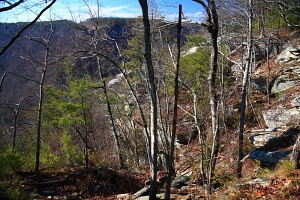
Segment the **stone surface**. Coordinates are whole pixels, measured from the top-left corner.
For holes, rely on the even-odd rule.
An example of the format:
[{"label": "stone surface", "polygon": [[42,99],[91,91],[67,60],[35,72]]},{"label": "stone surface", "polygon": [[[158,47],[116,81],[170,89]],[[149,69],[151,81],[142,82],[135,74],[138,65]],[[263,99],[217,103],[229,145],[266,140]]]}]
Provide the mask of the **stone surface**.
[{"label": "stone surface", "polygon": [[263,147],[265,145],[271,140],[280,136],[278,134],[277,132],[262,132],[258,134],[256,134],[254,135],[249,137],[249,139],[252,143],[253,144],[257,147]]},{"label": "stone surface", "polygon": [[256,149],[252,151],[251,151],[248,157],[250,159],[255,159],[264,162],[273,163],[277,163],[283,160],[288,158],[288,155],[292,152],[291,150],[287,151],[272,152],[270,151],[261,151]]},{"label": "stone surface", "polygon": [[273,82],[272,88],[271,89],[271,93],[276,93],[281,92],[290,88],[294,86],[299,83],[300,77],[300,66],[292,66],[290,67],[284,68],[282,71],[278,72],[278,74],[272,82]]},{"label": "stone surface", "polygon": [[255,77],[251,79],[250,84],[251,88],[255,90],[258,90],[264,93],[267,93],[267,81],[264,77],[254,76]]},{"label": "stone surface", "polygon": [[258,184],[264,186],[269,186],[271,182],[270,180],[261,178],[257,178],[252,180],[251,180],[247,182],[241,184],[237,184],[236,187],[240,187],[247,184],[252,185]]},{"label": "stone surface", "polygon": [[295,108],[300,108],[300,96],[298,96],[291,101],[291,106]]},{"label": "stone surface", "polygon": [[274,109],[263,111],[262,112],[263,117],[266,124],[269,128],[273,128],[285,126],[296,121],[300,118],[300,110],[296,108],[288,109],[281,108],[277,109]]},{"label": "stone surface", "polygon": [[289,46],[277,56],[276,62],[278,63],[282,63],[282,64],[286,63],[290,63],[296,59],[299,59],[300,57],[299,58],[299,53],[296,52],[299,51],[300,47],[300,45],[295,45],[297,46],[291,45]]},{"label": "stone surface", "polygon": [[266,167],[273,170],[277,163],[283,160],[288,159],[292,151],[291,149],[295,142],[298,135],[300,131],[299,127],[285,127],[283,128],[275,128],[271,130],[265,131],[267,130],[253,131],[254,135],[250,136],[249,139],[257,148],[251,151],[247,158],[251,159],[255,159],[261,161],[260,166],[262,167]]},{"label": "stone surface", "polygon": [[299,129],[295,128],[281,127],[283,128],[277,128],[266,130],[262,130],[258,132],[257,131],[253,131],[252,133],[253,135],[249,137],[249,139],[255,146],[259,148],[264,147],[265,150],[272,150],[276,149],[285,148],[291,145],[292,145],[295,140],[295,138],[299,131]]},{"label": "stone surface", "polygon": [[190,177],[185,175],[181,175],[181,176],[176,177],[174,181],[172,182],[172,186],[175,187],[181,187],[187,184],[188,181],[190,181]]}]

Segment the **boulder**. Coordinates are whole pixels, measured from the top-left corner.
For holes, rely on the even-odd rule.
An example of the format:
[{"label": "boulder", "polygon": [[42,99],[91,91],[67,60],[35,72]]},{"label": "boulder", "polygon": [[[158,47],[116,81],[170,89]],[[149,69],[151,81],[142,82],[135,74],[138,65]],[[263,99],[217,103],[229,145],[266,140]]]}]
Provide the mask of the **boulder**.
[{"label": "boulder", "polygon": [[279,109],[275,109],[267,110],[262,112],[263,117],[266,124],[269,128],[273,128],[285,126],[292,123],[296,121],[300,118],[300,110],[296,109],[298,108],[287,109],[281,108],[277,108]]},{"label": "boulder", "polygon": [[261,151],[257,149],[256,149],[252,151],[251,151],[248,157],[250,159],[254,159],[258,160],[262,162],[273,163],[277,163],[282,160],[287,159],[288,155],[292,152],[291,150],[285,151],[274,152],[268,151]]},{"label": "boulder", "polygon": [[249,137],[249,139],[252,143],[253,144],[257,147],[262,147],[268,143],[268,142],[273,140],[281,136],[277,133],[279,132],[262,132],[258,134],[256,134],[254,135]]},{"label": "boulder", "polygon": [[261,178],[258,178],[251,180],[247,182],[241,184],[237,184],[236,187],[240,187],[248,184],[251,185],[256,185],[256,184],[264,186],[269,186],[271,182],[270,180]]},{"label": "boulder", "polygon": [[257,76],[258,77],[253,77],[251,80],[250,85],[252,89],[262,91],[260,92],[267,93],[267,89],[268,89],[267,85],[267,81],[266,78]]},{"label": "boulder", "polygon": [[272,151],[288,147],[294,144],[295,140],[296,137],[300,130],[296,128],[289,128],[285,127],[287,128],[275,128],[271,130],[258,132],[254,132],[254,134],[248,138],[257,148],[265,149],[264,150]]},{"label": "boulder", "polygon": [[292,67],[287,67],[282,70],[283,71],[278,72],[278,74],[272,82],[273,82],[272,88],[271,89],[271,93],[276,93],[281,92],[290,88],[298,84],[298,83],[300,79],[300,66],[290,66]]},{"label": "boulder", "polygon": [[195,132],[193,129],[192,131],[183,133],[177,134],[176,142],[183,145],[187,145],[193,140],[197,137],[198,133],[195,129]]},{"label": "boulder", "polygon": [[291,45],[289,46],[277,56],[276,62],[279,63],[283,63],[281,64],[287,63],[285,64],[290,63],[296,59],[296,60],[300,58],[299,55],[300,45]]},{"label": "boulder", "polygon": [[187,182],[190,181],[190,177],[186,175],[182,175],[177,177],[176,177],[174,181],[172,182],[172,186],[175,187],[181,188],[183,186],[187,185]]},{"label": "boulder", "polygon": [[300,108],[300,96],[298,96],[291,101],[291,106],[295,108]]},{"label": "boulder", "polygon": [[261,161],[260,166],[263,167],[267,167],[273,169],[277,163],[288,158],[292,151],[291,147],[295,144],[296,139],[300,131],[299,127],[291,127],[287,128],[276,128],[272,130],[257,132],[255,132],[255,135],[250,136],[249,139],[257,148],[251,151],[247,158],[251,159],[255,159]]}]

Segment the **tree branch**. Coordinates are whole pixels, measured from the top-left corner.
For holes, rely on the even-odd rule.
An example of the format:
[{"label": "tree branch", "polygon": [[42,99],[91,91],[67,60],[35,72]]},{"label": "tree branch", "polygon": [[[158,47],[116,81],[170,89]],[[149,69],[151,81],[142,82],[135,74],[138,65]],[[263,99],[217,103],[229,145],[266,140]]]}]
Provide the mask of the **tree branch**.
[{"label": "tree branch", "polygon": [[13,4],[9,3],[10,2],[4,1],[9,4],[10,4],[10,5],[6,7],[0,8],[0,12],[2,12],[10,10],[18,6],[25,1],[23,0],[19,0],[19,1]]},{"label": "tree branch", "polygon": [[6,72],[5,72],[1,79],[0,84],[0,93],[2,90],[2,86],[4,79],[6,75]]},{"label": "tree branch", "polygon": [[11,39],[4,47],[0,52],[0,56],[4,54],[9,47],[20,37],[22,33],[26,30],[38,20],[42,14],[52,6],[56,1],[57,0],[54,0],[47,6],[37,15],[35,19],[26,25]]},{"label": "tree branch", "polygon": [[[29,81],[35,82],[39,84],[40,84],[40,82],[32,79],[30,79],[26,77],[13,72],[11,72],[5,69],[1,69],[6,72],[5,73],[5,74],[8,73],[19,77],[25,79]],[[1,85],[0,86],[2,86],[2,79],[1,81]],[[2,78],[3,80],[3,77]]]}]

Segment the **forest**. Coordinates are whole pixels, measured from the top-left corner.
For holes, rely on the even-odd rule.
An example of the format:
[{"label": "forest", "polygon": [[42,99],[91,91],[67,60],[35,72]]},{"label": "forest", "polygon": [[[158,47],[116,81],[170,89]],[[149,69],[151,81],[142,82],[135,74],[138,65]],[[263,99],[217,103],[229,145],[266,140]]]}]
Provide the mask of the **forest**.
[{"label": "forest", "polygon": [[[198,21],[186,18],[181,5],[172,5],[178,9],[177,21],[169,21],[159,12],[156,0],[138,0],[143,15],[133,18],[102,17],[100,11],[101,1],[95,0],[100,8],[96,14],[91,11],[89,19],[79,22],[63,19],[59,20],[39,21],[40,17],[55,4],[57,0],[41,1],[7,0],[0,3],[0,13],[11,11],[33,2],[41,10],[31,22],[0,23],[0,199],[16,200],[41,199],[219,199],[298,199],[300,195],[300,84],[300,1],[284,0],[189,0],[200,5],[205,13],[205,19]],[[92,6],[84,0],[87,7]]]}]

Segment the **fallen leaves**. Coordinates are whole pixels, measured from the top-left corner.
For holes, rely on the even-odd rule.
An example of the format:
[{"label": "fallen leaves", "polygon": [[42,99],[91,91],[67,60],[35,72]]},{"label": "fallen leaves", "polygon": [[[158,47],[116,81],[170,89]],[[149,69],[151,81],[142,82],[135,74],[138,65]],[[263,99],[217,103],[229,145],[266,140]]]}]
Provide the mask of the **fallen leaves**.
[{"label": "fallen leaves", "polygon": [[299,186],[298,186],[300,182],[299,176],[293,177],[283,177],[277,176],[279,177],[276,177],[271,180],[271,184],[268,186],[264,186],[257,184],[249,185],[251,184],[246,184],[239,188],[238,190],[239,198],[237,199],[299,199],[300,197],[300,193]]}]

